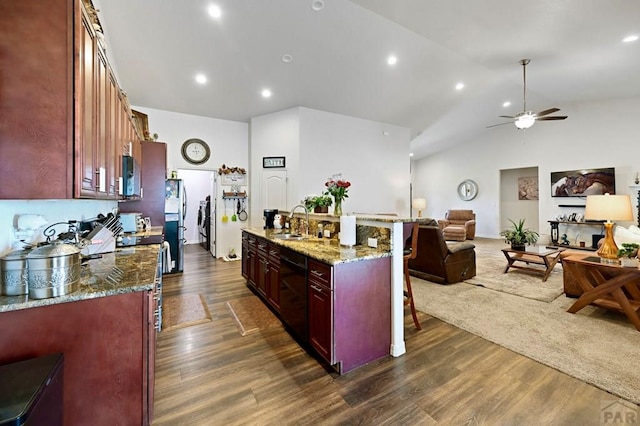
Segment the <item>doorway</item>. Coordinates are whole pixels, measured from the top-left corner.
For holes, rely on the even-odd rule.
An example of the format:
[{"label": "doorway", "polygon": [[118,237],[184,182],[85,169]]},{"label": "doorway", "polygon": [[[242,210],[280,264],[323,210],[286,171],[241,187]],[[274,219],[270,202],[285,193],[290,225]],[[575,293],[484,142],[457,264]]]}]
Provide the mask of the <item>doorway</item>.
[{"label": "doorway", "polygon": [[207,231],[203,227],[204,218],[201,207],[206,203],[208,196],[210,200],[216,200],[215,172],[208,170],[178,169],[178,178],[183,180],[187,195],[187,204],[186,213],[184,221],[185,231],[184,230],[185,245],[198,244],[205,246],[203,248],[214,255],[215,251],[216,232],[215,225],[215,202],[210,201],[209,235],[209,247],[202,243]]},{"label": "doorway", "polygon": [[538,167],[529,167],[525,168],[509,169],[500,171],[500,230],[508,229],[511,225],[509,219],[517,222],[521,219],[525,219],[525,226],[539,232],[539,197],[538,192],[539,186]]}]

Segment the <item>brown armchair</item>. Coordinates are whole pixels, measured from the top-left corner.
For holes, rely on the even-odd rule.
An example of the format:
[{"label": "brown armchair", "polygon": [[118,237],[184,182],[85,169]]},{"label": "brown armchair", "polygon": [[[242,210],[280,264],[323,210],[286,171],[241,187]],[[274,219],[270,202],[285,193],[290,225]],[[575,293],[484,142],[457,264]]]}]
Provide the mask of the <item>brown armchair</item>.
[{"label": "brown armchair", "polygon": [[442,284],[456,283],[476,276],[475,245],[467,242],[456,243],[448,245],[445,241],[442,232],[438,226],[419,226],[417,256],[409,261],[409,274],[430,281]]},{"label": "brown armchair", "polygon": [[443,232],[445,239],[448,240],[464,241],[465,239],[469,239],[473,240],[475,238],[476,222],[476,214],[471,210],[449,210],[445,215],[445,219],[438,220],[439,227]]}]

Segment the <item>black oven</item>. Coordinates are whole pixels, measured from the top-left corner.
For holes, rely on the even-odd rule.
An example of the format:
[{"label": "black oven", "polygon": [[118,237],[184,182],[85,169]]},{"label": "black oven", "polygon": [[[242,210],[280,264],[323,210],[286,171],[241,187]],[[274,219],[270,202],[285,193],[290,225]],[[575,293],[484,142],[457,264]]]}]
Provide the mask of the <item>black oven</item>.
[{"label": "black oven", "polygon": [[287,328],[295,337],[304,342],[307,340],[307,260],[306,256],[281,247],[280,258],[280,315]]}]

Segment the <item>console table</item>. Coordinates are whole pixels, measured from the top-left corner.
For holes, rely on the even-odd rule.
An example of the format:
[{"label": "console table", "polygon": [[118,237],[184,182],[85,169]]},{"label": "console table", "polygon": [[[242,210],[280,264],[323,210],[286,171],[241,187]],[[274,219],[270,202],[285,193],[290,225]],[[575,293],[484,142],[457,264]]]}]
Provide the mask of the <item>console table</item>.
[{"label": "console table", "polygon": [[640,330],[640,318],[637,314],[640,310],[640,289],[638,285],[640,278],[640,270],[636,268],[627,268],[612,264],[601,263],[597,256],[572,255],[562,258],[563,269],[567,270],[575,279],[584,292],[578,299],[566,312],[575,313],[590,304],[608,309],[612,309],[624,313],[639,332]]},{"label": "console table", "polygon": [[584,247],[576,245],[566,244],[560,244],[558,240],[559,238],[559,224],[571,226],[575,225],[578,226],[601,226],[601,233],[604,237],[604,233],[602,228],[604,221],[584,221],[580,222],[574,221],[565,221],[549,220],[548,222],[551,228],[551,246],[557,247],[561,247],[577,249],[582,250],[593,251],[597,250],[597,247],[587,246]]}]

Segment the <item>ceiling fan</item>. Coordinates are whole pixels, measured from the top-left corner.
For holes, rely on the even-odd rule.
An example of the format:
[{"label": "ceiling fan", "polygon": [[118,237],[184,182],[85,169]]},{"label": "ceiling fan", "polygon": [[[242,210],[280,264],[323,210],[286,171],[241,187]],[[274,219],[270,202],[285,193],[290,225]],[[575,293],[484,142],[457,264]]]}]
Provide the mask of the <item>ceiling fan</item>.
[{"label": "ceiling fan", "polygon": [[[563,120],[567,118],[567,116],[550,116],[548,115],[560,111],[560,109],[555,107],[544,110],[537,113],[527,110],[526,103],[526,65],[530,63],[530,59],[523,59],[518,62],[523,66],[523,80],[524,84],[523,95],[523,111],[518,113],[514,116],[502,115],[498,117],[511,119],[518,129],[525,129],[529,128],[537,121],[546,121]],[[489,128],[512,123],[510,122],[503,123],[487,126]]]}]

